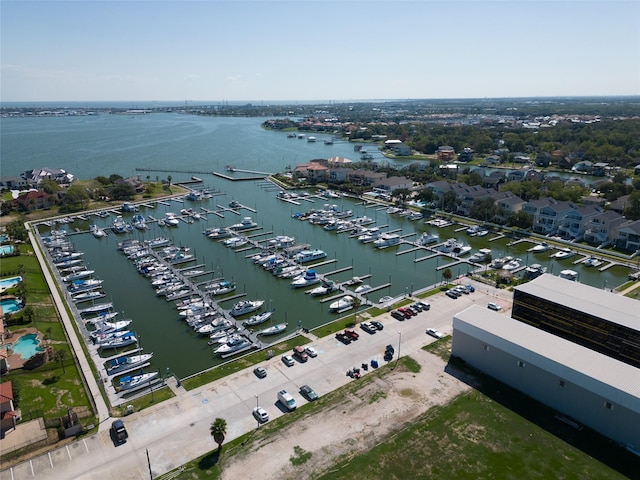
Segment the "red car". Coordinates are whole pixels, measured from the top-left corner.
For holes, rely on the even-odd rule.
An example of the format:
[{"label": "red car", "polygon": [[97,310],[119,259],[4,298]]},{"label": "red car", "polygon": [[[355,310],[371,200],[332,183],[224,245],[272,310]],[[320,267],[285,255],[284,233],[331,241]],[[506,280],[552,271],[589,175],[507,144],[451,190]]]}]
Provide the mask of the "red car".
[{"label": "red car", "polygon": [[409,309],[405,307],[399,307],[397,310],[404,314],[406,318],[409,318],[413,316],[414,314],[414,312]]},{"label": "red car", "polygon": [[346,335],[349,339],[353,340],[357,340],[359,338],[359,334],[353,330],[351,329],[345,329],[344,331],[344,335]]}]

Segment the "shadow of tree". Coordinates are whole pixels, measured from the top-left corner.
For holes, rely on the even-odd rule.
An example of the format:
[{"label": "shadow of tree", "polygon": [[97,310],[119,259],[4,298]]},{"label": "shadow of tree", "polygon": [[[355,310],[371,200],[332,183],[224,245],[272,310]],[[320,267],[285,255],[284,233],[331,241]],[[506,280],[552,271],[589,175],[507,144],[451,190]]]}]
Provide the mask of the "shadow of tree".
[{"label": "shadow of tree", "polygon": [[217,449],[201,458],[198,464],[199,468],[202,470],[208,469],[214,467],[218,462],[220,458],[220,450]]},{"label": "shadow of tree", "polygon": [[58,381],[58,377],[55,375],[51,376],[50,376],[43,380],[42,383],[44,385],[50,385],[55,383]]}]

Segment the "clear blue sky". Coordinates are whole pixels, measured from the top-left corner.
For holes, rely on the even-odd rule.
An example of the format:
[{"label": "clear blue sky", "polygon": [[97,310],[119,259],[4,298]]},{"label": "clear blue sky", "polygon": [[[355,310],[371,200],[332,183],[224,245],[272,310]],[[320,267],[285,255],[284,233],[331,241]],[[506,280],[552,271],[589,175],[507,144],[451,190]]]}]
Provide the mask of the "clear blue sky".
[{"label": "clear blue sky", "polygon": [[518,1],[455,1],[312,1],[242,1],[25,1],[3,0],[0,5],[1,74],[0,101],[235,101],[332,100],[614,95],[640,95],[640,1],[626,1]]}]

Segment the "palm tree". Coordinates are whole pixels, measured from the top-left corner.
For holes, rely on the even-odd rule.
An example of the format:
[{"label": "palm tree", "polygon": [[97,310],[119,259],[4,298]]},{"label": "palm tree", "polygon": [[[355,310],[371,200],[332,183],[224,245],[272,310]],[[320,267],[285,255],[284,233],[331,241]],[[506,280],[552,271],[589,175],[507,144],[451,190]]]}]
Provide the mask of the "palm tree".
[{"label": "palm tree", "polygon": [[450,279],[451,279],[453,275],[451,270],[448,268],[447,268],[443,270],[442,275],[446,283],[448,283]]},{"label": "palm tree", "polygon": [[226,420],[220,418],[216,418],[212,423],[210,428],[210,432],[214,439],[214,440],[218,445],[218,450],[220,451],[225,438],[227,426]]}]

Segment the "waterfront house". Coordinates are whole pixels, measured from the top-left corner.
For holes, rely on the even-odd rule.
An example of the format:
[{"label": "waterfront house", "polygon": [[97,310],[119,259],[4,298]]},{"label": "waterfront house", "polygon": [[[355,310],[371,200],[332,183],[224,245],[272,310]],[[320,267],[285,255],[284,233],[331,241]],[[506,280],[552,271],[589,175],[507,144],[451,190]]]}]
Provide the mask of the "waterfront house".
[{"label": "waterfront house", "polygon": [[579,241],[583,239],[586,230],[591,219],[603,211],[599,207],[592,205],[584,205],[571,210],[565,213],[561,219],[557,231],[559,236],[565,239],[575,240]]},{"label": "waterfront house", "polygon": [[396,156],[407,156],[411,155],[411,148],[407,145],[401,142],[401,143],[394,144],[389,147],[393,152]]},{"label": "waterfront house", "polygon": [[455,155],[455,151],[453,147],[444,145],[443,146],[439,146],[436,152],[437,158],[439,160],[444,160],[446,161],[454,159]]},{"label": "waterfront house", "polygon": [[71,174],[62,169],[55,169],[44,167],[44,168],[29,170],[22,173],[21,175],[30,185],[39,186],[44,179],[53,180],[53,181],[62,186],[69,186],[75,179],[74,175]]},{"label": "waterfront house", "polygon": [[547,205],[540,208],[537,214],[534,218],[533,225],[533,231],[536,233],[545,235],[556,234],[563,218],[569,213],[577,207],[572,202],[562,201],[556,201],[552,199]]},{"label": "waterfront house", "polygon": [[374,188],[383,190],[388,192],[392,192],[403,188],[410,189],[413,187],[413,181],[409,178],[401,176],[394,177],[382,178],[377,181],[373,184]]},{"label": "waterfront house", "polygon": [[313,182],[323,181],[328,178],[329,168],[326,166],[319,163],[319,162],[312,161],[306,163],[300,164],[296,166],[293,172],[295,176],[301,178],[303,177]]},{"label": "waterfront house", "polygon": [[584,233],[584,240],[590,244],[598,246],[602,245],[604,246],[608,245],[614,241],[614,237],[617,229],[621,224],[625,223],[626,219],[619,213],[610,210],[608,211],[603,211],[590,218]]},{"label": "waterfront house", "polygon": [[618,226],[618,227],[615,233],[614,243],[615,247],[622,250],[634,252],[635,251],[640,250],[640,220],[633,221],[628,221]]},{"label": "waterfront house", "polygon": [[54,197],[43,191],[30,191],[20,195],[15,199],[15,203],[18,209],[24,211],[34,211],[34,210],[50,208],[54,203]]}]

